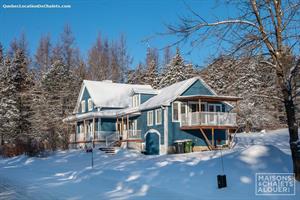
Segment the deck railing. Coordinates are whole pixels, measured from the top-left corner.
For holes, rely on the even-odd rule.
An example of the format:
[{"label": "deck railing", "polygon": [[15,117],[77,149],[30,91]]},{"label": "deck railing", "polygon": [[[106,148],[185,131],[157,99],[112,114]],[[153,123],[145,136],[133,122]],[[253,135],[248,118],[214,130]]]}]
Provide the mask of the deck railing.
[{"label": "deck railing", "polygon": [[127,138],[130,139],[141,139],[141,130],[124,130],[124,133],[122,134],[127,135]]},{"label": "deck railing", "polygon": [[181,126],[198,126],[202,125],[207,126],[236,126],[236,113],[220,112],[195,112],[191,113],[183,114],[181,116]]},{"label": "deck railing", "polygon": [[[97,140],[107,141],[107,137],[109,141],[111,136],[111,138],[115,137],[116,133],[119,137],[119,133],[115,131],[95,131],[95,135],[92,133],[86,133],[86,135],[83,133],[76,133],[76,137],[75,134],[71,134],[70,137],[70,142],[87,142],[93,140]],[[115,136],[112,136],[113,135]]]}]

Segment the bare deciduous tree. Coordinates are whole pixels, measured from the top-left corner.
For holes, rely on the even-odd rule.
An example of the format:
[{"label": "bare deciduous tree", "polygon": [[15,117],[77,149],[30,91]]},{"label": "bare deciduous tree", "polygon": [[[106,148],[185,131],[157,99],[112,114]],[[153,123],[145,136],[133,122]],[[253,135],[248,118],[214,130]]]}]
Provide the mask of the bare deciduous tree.
[{"label": "bare deciduous tree", "polygon": [[[299,11],[300,3],[298,0],[249,0],[245,1],[237,1],[231,2],[231,6],[235,6],[238,12],[231,12],[232,16],[229,16],[225,19],[216,18],[215,21],[210,22],[188,6],[187,7],[193,16],[179,18],[180,22],[174,25],[169,25],[167,34],[176,34],[179,38],[174,44],[190,40],[192,45],[199,45],[206,41],[214,39],[220,50],[225,51],[229,54],[241,55],[263,55],[268,57],[267,64],[276,70],[276,79],[282,94],[282,100],[285,106],[286,117],[289,130],[291,155],[292,153],[293,166],[296,179],[300,182],[300,163],[298,129],[295,116],[295,99],[299,92],[296,87],[295,78],[299,71],[300,59],[298,56],[294,62],[287,55],[295,49],[299,43],[300,29],[299,25],[300,19]],[[290,62],[290,66],[285,64]]]}]

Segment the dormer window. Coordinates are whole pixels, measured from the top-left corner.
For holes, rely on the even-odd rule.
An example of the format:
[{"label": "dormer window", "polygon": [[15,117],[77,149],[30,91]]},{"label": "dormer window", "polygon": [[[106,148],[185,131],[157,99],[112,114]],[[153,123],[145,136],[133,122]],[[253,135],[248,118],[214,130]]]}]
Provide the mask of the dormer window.
[{"label": "dormer window", "polygon": [[93,109],[93,104],[91,98],[89,98],[88,101],[88,111],[92,111]]},{"label": "dormer window", "polygon": [[135,107],[139,106],[140,104],[140,95],[138,94],[134,95],[133,94],[132,101],[132,106]]},{"label": "dormer window", "polygon": [[85,106],[85,100],[82,100],[81,103],[81,112],[85,112],[86,111]]}]

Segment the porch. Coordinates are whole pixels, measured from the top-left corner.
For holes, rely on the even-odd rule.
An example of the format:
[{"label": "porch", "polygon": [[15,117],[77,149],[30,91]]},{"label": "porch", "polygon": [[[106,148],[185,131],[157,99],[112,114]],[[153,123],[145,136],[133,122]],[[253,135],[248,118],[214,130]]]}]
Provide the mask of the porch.
[{"label": "porch", "polygon": [[[176,109],[178,110],[178,121],[180,124],[180,129],[187,132],[192,131],[196,131],[202,136],[205,141],[208,150],[214,150],[219,149],[224,147],[226,148],[230,147],[232,136],[238,129],[237,118],[237,113],[239,112],[238,105],[238,101],[243,99],[239,97],[227,96],[216,96],[198,95],[196,96],[179,96],[173,104],[173,113],[176,113]],[[226,131],[226,140],[225,138],[226,143],[222,144],[218,136],[216,134],[220,131]],[[175,102],[175,112],[174,109],[174,104]],[[176,107],[176,103],[178,104],[177,109]],[[174,114],[173,117],[174,120]]]},{"label": "porch", "polygon": [[189,113],[181,115],[181,124],[180,124],[182,129],[188,129],[188,127],[195,126],[208,126],[227,127],[235,127],[237,126],[236,119],[237,115],[236,113],[222,112],[189,112]]}]

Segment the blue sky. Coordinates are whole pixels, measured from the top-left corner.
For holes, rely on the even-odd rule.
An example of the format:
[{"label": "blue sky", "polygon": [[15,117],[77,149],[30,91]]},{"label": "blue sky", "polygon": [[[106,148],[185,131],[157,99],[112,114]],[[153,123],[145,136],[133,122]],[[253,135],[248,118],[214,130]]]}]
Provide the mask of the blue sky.
[{"label": "blue sky", "polygon": [[[127,39],[128,50],[134,58],[134,64],[144,59],[147,46],[161,48],[171,43],[173,37],[156,37],[147,44],[140,42],[145,38],[155,35],[156,33],[165,31],[165,23],[175,23],[180,15],[184,15],[188,14],[183,0],[42,0],[1,0],[0,16],[1,22],[0,41],[7,47],[12,39],[17,38],[21,32],[25,32],[29,43],[29,47],[31,54],[35,51],[41,35],[49,33],[54,44],[58,39],[60,34],[65,24],[69,24],[71,27],[76,39],[76,44],[79,48],[82,54],[86,56],[89,48],[93,45],[99,32],[104,36],[110,39],[116,39],[122,33],[126,35]],[[212,0],[185,0],[192,8],[203,16],[221,15],[226,16],[230,10],[224,7],[215,7],[220,2]],[[193,64],[204,65],[209,55],[216,53],[208,44],[199,47],[193,50],[191,54],[187,54],[191,48],[188,44],[180,46],[185,59]],[[64,4],[70,4],[72,9],[5,9],[1,6],[12,3],[34,4],[39,3]]]}]

